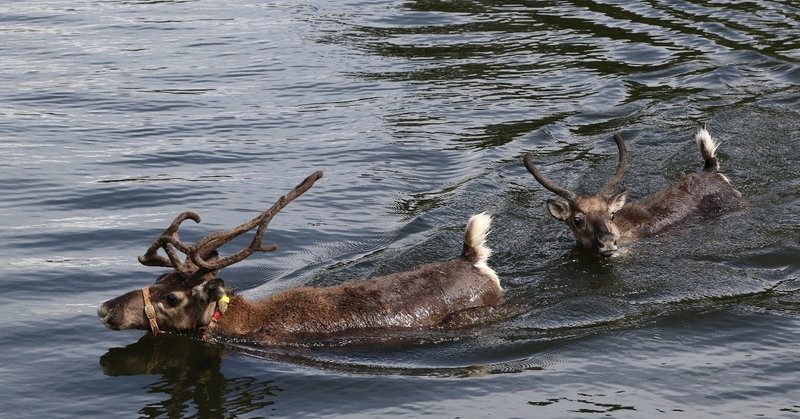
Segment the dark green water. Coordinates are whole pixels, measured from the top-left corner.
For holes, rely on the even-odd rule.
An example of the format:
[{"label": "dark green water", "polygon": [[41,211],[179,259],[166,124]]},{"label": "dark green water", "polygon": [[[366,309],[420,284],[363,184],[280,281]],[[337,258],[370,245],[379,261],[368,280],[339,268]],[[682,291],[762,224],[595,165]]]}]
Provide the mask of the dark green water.
[{"label": "dark green water", "polygon": [[[11,417],[631,417],[798,417],[800,406],[800,6],[790,1],[507,2],[447,1],[390,2],[108,1],[7,1],[0,12],[0,277],[1,415]],[[487,210],[495,217],[489,244],[507,296],[495,319],[486,325],[455,331],[419,331],[389,336],[384,342],[338,341],[302,348],[261,348],[245,343],[207,344],[182,335],[154,338],[139,331],[111,332],[95,316],[98,303],[153,281],[161,271],[135,261],[177,213],[192,208],[204,221],[181,232],[188,241],[247,220],[315,169],[326,177],[272,221],[266,240],[280,244],[278,253],[255,256],[223,272],[227,282],[252,299],[300,285],[327,285],[405,269],[458,255],[462,230],[470,214]],[[748,200],[745,209],[708,220],[694,220],[670,234],[638,242],[622,257],[602,261],[575,248],[571,234],[545,212],[544,201],[551,197],[520,164],[525,151],[535,152],[545,174],[570,188],[591,192],[604,183],[617,164],[611,132],[621,132],[631,153],[626,183],[633,201],[703,167],[692,134],[704,124],[719,141],[722,169]]]}]

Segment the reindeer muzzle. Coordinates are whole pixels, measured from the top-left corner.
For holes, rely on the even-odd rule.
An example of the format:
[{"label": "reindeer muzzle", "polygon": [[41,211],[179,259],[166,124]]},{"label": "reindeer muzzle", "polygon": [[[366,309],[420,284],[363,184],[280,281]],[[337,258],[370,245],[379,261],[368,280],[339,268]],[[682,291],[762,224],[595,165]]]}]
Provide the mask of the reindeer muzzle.
[{"label": "reindeer muzzle", "polygon": [[616,253],[618,249],[616,238],[613,234],[607,234],[600,237],[596,240],[596,248],[599,253],[604,257],[609,257]]}]

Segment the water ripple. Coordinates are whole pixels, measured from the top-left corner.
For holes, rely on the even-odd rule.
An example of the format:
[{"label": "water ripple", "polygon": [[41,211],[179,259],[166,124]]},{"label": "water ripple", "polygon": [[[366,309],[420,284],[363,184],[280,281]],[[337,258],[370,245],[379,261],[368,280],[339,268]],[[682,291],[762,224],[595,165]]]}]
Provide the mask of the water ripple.
[{"label": "water ripple", "polygon": [[[800,8],[788,1],[713,2],[701,1],[356,1],[307,3],[50,0],[3,4],[0,83],[0,233],[3,318],[9,410],[41,416],[107,416],[110,402],[124,414],[155,415],[166,410],[185,417],[224,406],[237,412],[286,416],[468,416],[491,407],[497,417],[570,416],[591,413],[644,417],[680,410],[693,416],[778,416],[795,412],[796,368],[798,301],[798,168],[800,73]],[[245,342],[211,346],[175,335],[161,369],[146,369],[159,357],[158,340],[145,339],[102,362],[106,371],[148,371],[159,376],[151,387],[134,377],[103,377],[96,360],[112,344],[126,345],[140,335],[106,332],[92,312],[97,303],[155,278],[159,270],[142,267],[136,259],[180,211],[195,210],[204,222],[181,227],[187,241],[252,218],[315,169],[326,176],[272,220],[265,240],[279,244],[278,252],[253,257],[223,273],[226,281],[251,298],[298,286],[337,284],[453,257],[460,252],[464,225],[471,214],[487,210],[496,217],[488,243],[495,250],[491,261],[508,291],[505,302],[482,324],[462,331],[429,330],[340,338],[300,348],[253,348]],[[628,144],[630,162],[626,179],[631,201],[640,198],[701,167],[692,133],[706,123],[719,140],[723,170],[749,201],[742,211],[680,227],[680,231],[637,243],[624,257],[601,261],[575,248],[573,238],[543,207],[552,194],[540,187],[519,162],[531,150],[547,175],[568,187],[584,192],[602,185],[617,163],[611,132],[620,131]],[[275,405],[247,404],[248,389]],[[185,389],[216,396],[216,401],[192,399]],[[202,364],[203,378],[184,368]],[[221,252],[235,252],[242,243],[235,242]]]}]

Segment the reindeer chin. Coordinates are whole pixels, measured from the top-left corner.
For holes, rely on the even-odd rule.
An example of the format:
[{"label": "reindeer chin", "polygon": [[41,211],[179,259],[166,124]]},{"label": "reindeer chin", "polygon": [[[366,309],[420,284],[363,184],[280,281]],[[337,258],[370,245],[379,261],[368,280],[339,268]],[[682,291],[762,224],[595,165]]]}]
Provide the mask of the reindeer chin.
[{"label": "reindeer chin", "polygon": [[617,250],[607,250],[599,252],[600,255],[606,258],[608,258],[613,257],[617,255]]}]

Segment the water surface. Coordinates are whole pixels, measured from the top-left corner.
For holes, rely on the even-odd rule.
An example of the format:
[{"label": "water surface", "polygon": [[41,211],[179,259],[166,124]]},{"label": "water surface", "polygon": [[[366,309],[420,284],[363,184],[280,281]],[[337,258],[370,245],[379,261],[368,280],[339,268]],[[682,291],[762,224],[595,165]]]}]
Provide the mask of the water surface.
[{"label": "water surface", "polygon": [[[800,215],[800,163],[800,10],[792,1],[712,2],[701,1],[575,2],[388,1],[352,2],[96,1],[10,1],[0,15],[0,192],[0,253],[1,315],[3,411],[18,417],[420,417],[753,417],[796,417],[800,412]],[[281,246],[275,254],[255,256],[223,272],[227,282],[252,299],[300,285],[330,285],[455,257],[468,216],[484,210],[494,215],[491,261],[508,292],[504,303],[489,323],[458,331],[424,330],[362,340],[331,341],[303,348],[264,348],[245,343],[204,343],[185,336],[154,338],[139,331],[110,332],[95,317],[98,303],[153,281],[161,271],[139,265],[136,260],[179,211],[198,211],[204,222],[182,229],[187,240],[246,221],[316,169],[326,176],[273,220],[266,239]],[[546,175],[579,193],[597,190],[617,167],[612,132],[621,132],[630,153],[626,186],[635,201],[702,167],[692,135],[702,125],[721,141],[722,168],[748,201],[743,210],[683,225],[674,232],[637,243],[622,257],[604,261],[576,248],[570,233],[546,213],[543,202],[552,196],[525,171],[520,158],[532,150]]]}]

